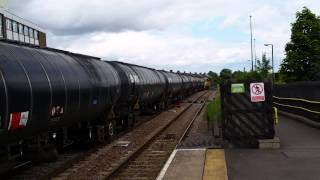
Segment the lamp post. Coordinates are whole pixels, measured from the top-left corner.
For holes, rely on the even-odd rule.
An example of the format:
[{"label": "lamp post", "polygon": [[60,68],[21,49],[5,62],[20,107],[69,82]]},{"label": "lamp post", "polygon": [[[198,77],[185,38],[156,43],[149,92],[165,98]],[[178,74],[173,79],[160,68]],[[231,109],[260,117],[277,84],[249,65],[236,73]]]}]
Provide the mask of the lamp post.
[{"label": "lamp post", "polygon": [[272,54],[272,78],[274,83],[275,79],[275,77],[274,74],[275,76],[274,71],[274,61],[273,48],[273,44],[263,44],[266,46],[271,46]]},{"label": "lamp post", "polygon": [[253,34],[252,36],[253,32],[252,34],[252,17],[250,14],[250,33],[251,47],[251,70],[252,72],[254,67],[253,66],[253,53],[252,40],[253,42],[252,38]]},{"label": "lamp post", "polygon": [[254,37],[253,49],[255,50],[253,52],[254,56],[253,54],[254,58],[254,69],[257,70],[257,61],[256,52],[256,48],[255,43],[256,45],[256,39]]}]

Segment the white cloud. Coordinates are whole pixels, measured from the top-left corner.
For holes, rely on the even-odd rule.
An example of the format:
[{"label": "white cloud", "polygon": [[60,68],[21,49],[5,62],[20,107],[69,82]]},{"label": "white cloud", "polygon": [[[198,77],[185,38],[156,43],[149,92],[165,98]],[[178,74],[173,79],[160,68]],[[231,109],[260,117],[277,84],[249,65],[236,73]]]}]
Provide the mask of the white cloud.
[{"label": "white cloud", "polygon": [[[195,64],[217,64],[230,63],[235,61],[239,58],[245,58],[249,52],[243,51],[244,45],[240,48],[238,44],[231,46],[222,47],[210,39],[202,38],[202,39],[183,36],[179,34],[148,31],[137,32],[133,31],[125,31],[127,32],[115,33],[110,33],[100,32],[93,35],[87,35],[71,40],[67,49],[76,52],[80,52],[110,59],[118,58],[125,61],[137,64],[144,65],[162,67],[166,67],[191,66]],[[187,70],[195,70],[191,68]]]},{"label": "white cloud", "polygon": [[[284,57],[284,47],[290,38],[290,24],[294,21],[296,11],[300,11],[303,6],[307,6],[316,13],[320,14],[320,1],[294,0],[274,1],[246,0],[241,1],[227,0],[145,0],[134,1],[130,0],[93,0],[89,1],[83,0],[33,0],[21,2],[21,0],[12,0],[9,7],[14,13],[31,20],[48,30],[49,45],[60,48],[101,57],[112,58],[117,58],[134,63],[153,67],[178,69],[182,67],[195,71],[202,71],[215,65],[221,67],[225,64],[246,62],[250,58],[249,15],[253,15],[254,34],[257,41],[257,57],[264,51],[269,53],[270,49],[263,46],[264,43],[274,43],[276,65],[280,64],[280,59]],[[223,18],[222,22],[218,28],[225,29],[233,29],[241,33],[247,40],[230,42],[218,41],[213,37],[202,35],[201,38],[193,36],[189,29],[194,22],[199,22],[207,23],[216,18]],[[224,36],[223,32],[217,36]]]}]

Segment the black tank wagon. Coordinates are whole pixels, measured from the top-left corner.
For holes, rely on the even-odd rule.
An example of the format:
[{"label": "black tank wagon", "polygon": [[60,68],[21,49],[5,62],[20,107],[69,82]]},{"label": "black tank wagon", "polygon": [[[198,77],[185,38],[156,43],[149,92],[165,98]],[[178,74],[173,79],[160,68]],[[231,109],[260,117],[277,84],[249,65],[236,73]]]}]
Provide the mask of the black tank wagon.
[{"label": "black tank wagon", "polygon": [[181,97],[183,93],[183,83],[182,79],[180,75],[172,72],[168,72],[163,70],[161,71],[160,71],[165,77],[167,81],[166,101],[165,104],[166,105],[175,101],[181,99]]},{"label": "black tank wagon", "polygon": [[[7,170],[11,163],[22,157],[26,158],[30,157],[49,161],[55,159],[57,150],[75,142],[102,141],[113,136],[116,128],[124,129],[134,124],[134,112],[137,108],[140,112],[154,112],[162,110],[169,103],[180,99],[190,92],[194,92],[194,88],[191,75],[160,71],[142,66],[114,61],[103,61],[99,58],[48,48],[34,48],[1,41],[0,46],[0,173]],[[49,157],[43,154],[52,154]]]},{"label": "black tank wagon", "polygon": [[[62,146],[66,145],[67,141],[66,137],[68,132],[64,131],[62,127],[68,127],[76,123],[80,127],[86,127],[88,128],[94,124],[107,123],[100,119],[110,113],[112,106],[118,99],[120,88],[120,79],[114,68],[108,64],[95,58],[87,56],[69,53],[51,49],[42,49],[26,47],[2,42],[0,42],[0,118],[0,159],[13,158],[21,155],[26,144],[31,146],[39,144],[45,146],[47,142],[58,143]],[[86,134],[91,135],[90,129],[86,129]]]},{"label": "black tank wagon", "polygon": [[205,81],[203,77],[199,74],[193,74],[194,81],[195,85],[194,90],[196,91],[203,90],[204,88],[204,83]]},{"label": "black tank wagon", "polygon": [[192,80],[192,76],[188,74],[182,73],[178,73],[182,80],[183,88],[183,94],[185,95],[189,95],[193,93],[192,87],[193,88]]},{"label": "black tank wagon", "polygon": [[128,104],[130,109],[128,110],[131,111],[135,108],[140,110],[143,113],[147,111],[152,110],[158,111],[163,105],[165,101],[165,97],[167,84],[167,80],[165,76],[157,70],[141,66],[120,62],[114,61],[113,62],[109,62],[119,73],[121,80],[123,83],[123,88],[119,104],[125,105]]}]

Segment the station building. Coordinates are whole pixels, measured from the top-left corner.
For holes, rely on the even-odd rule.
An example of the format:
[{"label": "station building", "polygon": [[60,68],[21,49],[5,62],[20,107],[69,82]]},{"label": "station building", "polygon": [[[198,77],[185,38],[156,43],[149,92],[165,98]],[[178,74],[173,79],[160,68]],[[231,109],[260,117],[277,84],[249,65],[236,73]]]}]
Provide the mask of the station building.
[{"label": "station building", "polygon": [[0,39],[5,39],[10,41],[14,41],[25,44],[30,45],[42,47],[46,47],[46,34],[44,30],[33,23],[11,13],[4,8],[0,8]]}]

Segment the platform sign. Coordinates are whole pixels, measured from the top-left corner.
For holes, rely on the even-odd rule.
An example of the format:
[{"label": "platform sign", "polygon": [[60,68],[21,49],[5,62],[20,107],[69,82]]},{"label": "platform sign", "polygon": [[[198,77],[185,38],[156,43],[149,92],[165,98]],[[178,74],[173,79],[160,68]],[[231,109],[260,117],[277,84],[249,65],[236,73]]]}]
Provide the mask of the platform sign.
[{"label": "platform sign", "polygon": [[258,83],[250,83],[250,88],[251,102],[258,102],[265,101],[265,96],[264,83],[260,83],[262,82]]},{"label": "platform sign", "polygon": [[236,84],[231,84],[231,93],[244,93],[245,92],[245,88],[243,83],[238,83]]}]

